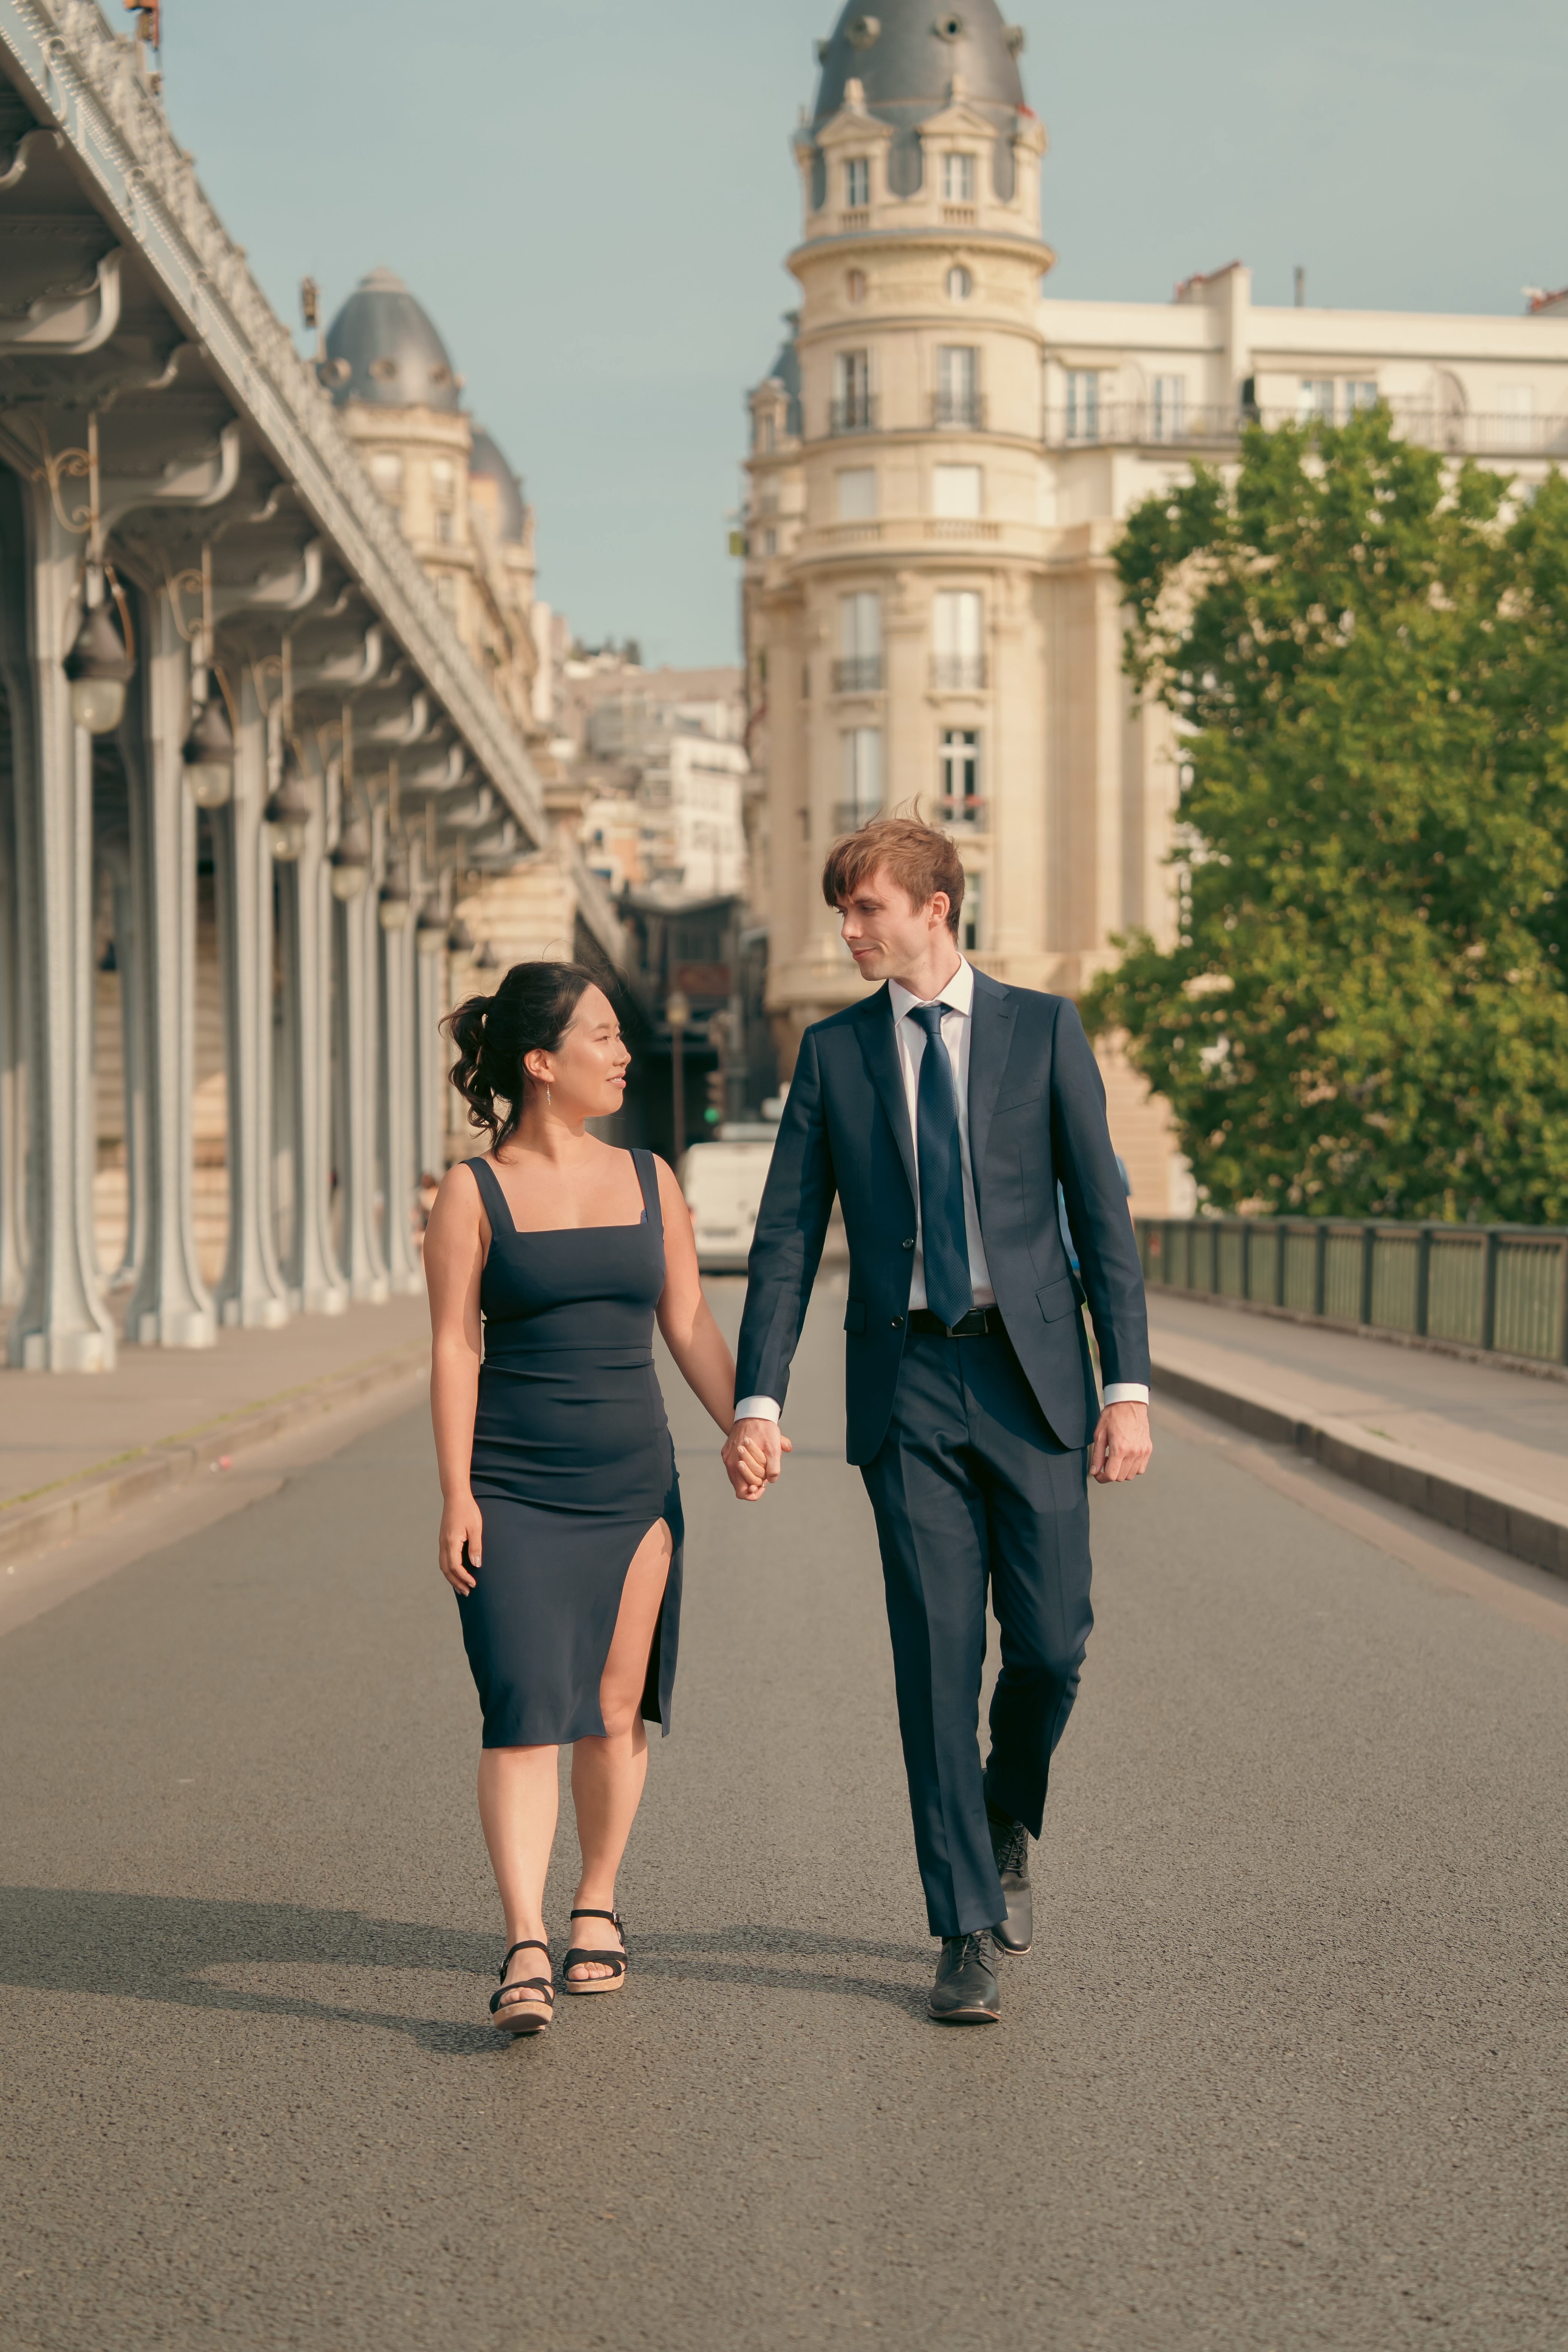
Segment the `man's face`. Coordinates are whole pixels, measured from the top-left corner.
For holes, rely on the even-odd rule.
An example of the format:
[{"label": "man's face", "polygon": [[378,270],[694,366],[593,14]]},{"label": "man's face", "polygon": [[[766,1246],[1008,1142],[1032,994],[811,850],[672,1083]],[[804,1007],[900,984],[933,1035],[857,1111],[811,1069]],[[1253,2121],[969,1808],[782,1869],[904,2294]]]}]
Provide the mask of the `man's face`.
[{"label": "man's face", "polygon": [[879,982],[919,971],[935,947],[947,938],[947,897],[939,893],[923,907],[917,907],[905,890],[880,867],[862,881],[850,897],[839,900],[842,936],[864,980]]}]

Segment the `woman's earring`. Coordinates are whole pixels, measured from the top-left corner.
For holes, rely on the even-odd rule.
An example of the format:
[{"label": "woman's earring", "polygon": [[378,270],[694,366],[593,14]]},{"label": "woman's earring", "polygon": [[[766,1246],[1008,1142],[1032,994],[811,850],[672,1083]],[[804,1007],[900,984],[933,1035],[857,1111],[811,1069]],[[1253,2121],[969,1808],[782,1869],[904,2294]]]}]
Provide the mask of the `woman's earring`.
[{"label": "woman's earring", "polygon": [[550,1087],[547,1083],[546,1093],[547,1108],[552,1106],[552,1094]]}]

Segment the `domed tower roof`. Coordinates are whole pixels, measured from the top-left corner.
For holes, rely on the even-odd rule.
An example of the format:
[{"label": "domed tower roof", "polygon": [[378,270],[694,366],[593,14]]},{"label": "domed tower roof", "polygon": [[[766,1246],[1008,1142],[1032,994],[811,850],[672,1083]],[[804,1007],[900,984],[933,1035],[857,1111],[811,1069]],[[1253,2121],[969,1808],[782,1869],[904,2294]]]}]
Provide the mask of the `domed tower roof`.
[{"label": "domed tower roof", "polygon": [[344,303],[327,332],[328,359],[346,362],[348,375],[331,387],[335,404],[357,400],[385,407],[405,408],[417,405],[452,412],[459,407],[459,385],[442,340],[427,314],[392,271],[379,267],[369,273]]},{"label": "domed tower roof", "polygon": [[889,124],[896,133],[890,162],[891,184],[898,194],[911,194],[920,184],[919,124],[947,105],[956,80],[964,101],[993,121],[998,132],[999,194],[1011,195],[1012,151],[1004,157],[1000,142],[1013,131],[1025,99],[1017,61],[1023,44],[1022,31],[1006,24],[994,0],[955,0],[955,5],[936,5],[936,0],[881,0],[876,12],[848,0],[828,41],[819,45],[821,69],[812,127],[816,130],[842,108],[848,80],[860,82],[868,112]]},{"label": "domed tower roof", "polygon": [[473,432],[468,473],[494,485],[497,498],[499,537],[505,542],[521,543],[525,537],[526,509],[521,484],[495,439],[484,429],[476,427]]},{"label": "domed tower roof", "polygon": [[797,436],[802,433],[801,372],[796,337],[800,318],[798,310],[784,314],[790,331],[766,373],[763,382],[778,382],[787,397],[786,433]]}]

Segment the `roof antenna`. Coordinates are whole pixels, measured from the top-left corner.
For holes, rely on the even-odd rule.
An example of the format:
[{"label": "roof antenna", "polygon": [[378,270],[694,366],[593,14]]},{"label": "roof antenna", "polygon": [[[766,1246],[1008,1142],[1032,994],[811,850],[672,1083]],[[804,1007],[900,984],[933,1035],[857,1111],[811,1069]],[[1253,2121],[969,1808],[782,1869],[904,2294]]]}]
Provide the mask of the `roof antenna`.
[{"label": "roof antenna", "polygon": [[1303,265],[1296,265],[1293,271],[1294,288],[1294,307],[1300,309],[1305,307],[1306,271]]}]

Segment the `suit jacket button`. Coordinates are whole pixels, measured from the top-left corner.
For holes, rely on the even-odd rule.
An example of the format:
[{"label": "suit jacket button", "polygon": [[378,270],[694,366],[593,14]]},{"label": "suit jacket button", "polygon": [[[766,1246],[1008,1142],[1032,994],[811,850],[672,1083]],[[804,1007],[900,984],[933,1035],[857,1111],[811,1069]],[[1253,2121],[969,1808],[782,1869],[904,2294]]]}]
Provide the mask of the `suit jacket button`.
[{"label": "suit jacket button", "polygon": [[901,1316],[895,1316],[891,1320],[891,1328],[898,1329],[903,1328],[905,1318]]},{"label": "suit jacket button", "polygon": [[904,1237],[901,1245],[904,1250],[912,1250],[916,1244],[914,1236]]}]

